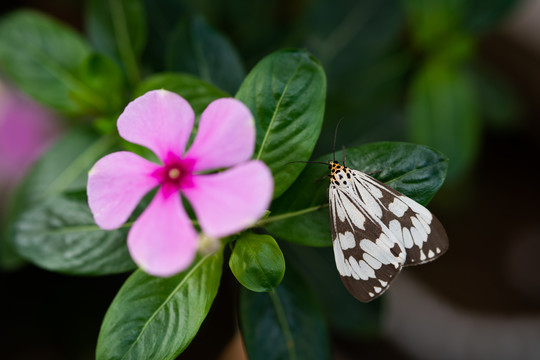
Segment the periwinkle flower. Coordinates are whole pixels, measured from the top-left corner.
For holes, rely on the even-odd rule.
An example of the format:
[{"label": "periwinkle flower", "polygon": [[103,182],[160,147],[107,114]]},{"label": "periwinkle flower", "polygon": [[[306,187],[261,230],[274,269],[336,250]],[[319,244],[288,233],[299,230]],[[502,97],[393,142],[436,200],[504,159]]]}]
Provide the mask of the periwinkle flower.
[{"label": "periwinkle flower", "polygon": [[[117,125],[120,136],[126,140],[151,149],[163,164],[156,164],[130,152],[122,151],[110,154],[99,160],[90,171],[87,188],[89,205],[98,226],[103,229],[115,229],[124,224],[144,195],[154,188],[160,187],[150,204],[133,224],[128,234],[128,247],[133,260],[147,273],[158,276],[171,276],[187,268],[192,262],[197,251],[198,235],[183,207],[180,194],[188,200],[196,215],[200,228],[205,235],[216,239],[234,234],[250,226],[260,218],[268,207],[273,193],[273,180],[270,170],[261,160],[250,160],[255,146],[255,129],[253,117],[248,108],[239,101],[231,98],[218,99],[211,103],[201,115],[197,134],[190,148],[185,151],[194,123],[195,115],[189,103],[177,94],[164,90],[153,90],[130,102],[120,116]],[[224,168],[229,168],[220,172],[208,172]]]}]

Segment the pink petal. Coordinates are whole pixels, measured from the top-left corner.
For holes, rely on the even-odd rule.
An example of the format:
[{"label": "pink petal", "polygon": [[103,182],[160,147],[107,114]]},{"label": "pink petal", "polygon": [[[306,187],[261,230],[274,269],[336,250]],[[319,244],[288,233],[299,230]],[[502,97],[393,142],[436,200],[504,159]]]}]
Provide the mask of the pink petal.
[{"label": "pink petal", "polygon": [[163,161],[170,151],[178,156],[182,156],[193,127],[194,119],[194,112],[187,101],[175,93],[165,90],[152,90],[129,103],[119,118],[117,123],[119,134],[126,140],[149,148]]},{"label": "pink petal", "polygon": [[197,248],[197,234],[182,206],[178,192],[166,197],[160,189],[149,206],[135,222],[128,235],[128,247],[133,260],[146,272],[152,275],[165,277],[174,275],[188,267],[192,262],[195,256]]},{"label": "pink petal", "polygon": [[273,193],[273,178],[269,169],[262,161],[253,160],[216,174],[200,175],[193,176],[193,186],[182,189],[183,194],[187,197],[196,213],[200,225],[204,233],[217,238],[233,234],[250,226],[264,214],[270,203]]},{"label": "pink petal", "polygon": [[255,128],[253,116],[248,108],[241,102],[232,98],[223,98],[214,101],[207,107],[201,116],[197,135],[192,145],[186,154],[186,158],[195,160],[194,171],[200,171],[228,167],[247,160],[251,158],[255,145]]},{"label": "pink petal", "polygon": [[89,172],[87,188],[89,206],[94,217],[96,223],[100,228],[108,230],[120,227],[127,219],[145,194],[158,185],[158,180],[151,175],[160,166],[132,153],[123,151],[110,154],[100,159]]}]

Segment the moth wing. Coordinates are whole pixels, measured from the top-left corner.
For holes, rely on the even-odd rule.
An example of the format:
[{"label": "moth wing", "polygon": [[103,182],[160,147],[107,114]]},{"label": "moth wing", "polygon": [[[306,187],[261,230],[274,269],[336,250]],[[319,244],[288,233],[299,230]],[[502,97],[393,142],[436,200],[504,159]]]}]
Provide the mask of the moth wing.
[{"label": "moth wing", "polygon": [[404,247],[406,252],[406,261],[404,266],[417,265],[432,261],[442,255],[448,248],[448,237],[440,221],[427,209],[413,200],[364,173],[352,169],[353,185],[361,197],[368,192],[381,209],[378,213],[381,220]]},{"label": "moth wing", "polygon": [[354,192],[330,186],[329,191],[329,204],[333,243],[336,265],[345,286],[352,295],[359,300],[365,302],[371,301],[382,294],[400,271],[406,259],[405,250],[401,244],[373,212],[369,204],[364,203]]}]

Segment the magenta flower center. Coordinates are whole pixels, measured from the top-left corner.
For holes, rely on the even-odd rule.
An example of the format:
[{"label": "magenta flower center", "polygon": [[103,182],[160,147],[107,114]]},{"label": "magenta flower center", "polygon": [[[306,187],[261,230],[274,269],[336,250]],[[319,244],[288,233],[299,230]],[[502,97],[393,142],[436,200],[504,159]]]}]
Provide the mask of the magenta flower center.
[{"label": "magenta flower center", "polygon": [[168,196],[176,192],[182,188],[192,185],[192,177],[193,161],[183,159],[171,153],[170,152],[164,161],[164,165],[158,169],[152,174],[160,183],[165,196]]}]

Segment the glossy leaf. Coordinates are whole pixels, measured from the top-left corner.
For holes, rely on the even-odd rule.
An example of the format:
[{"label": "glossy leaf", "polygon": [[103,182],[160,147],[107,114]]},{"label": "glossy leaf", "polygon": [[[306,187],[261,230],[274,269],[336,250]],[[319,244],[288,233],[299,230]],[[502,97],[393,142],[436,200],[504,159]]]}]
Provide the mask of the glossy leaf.
[{"label": "glossy leaf", "polygon": [[96,354],[97,360],[138,359],[173,359],[185,349],[194,337],[207,314],[218,290],[222,268],[223,255],[221,251],[199,259],[187,270],[170,278],[159,278],[148,275],[139,269],[125,283],[113,301],[104,319],[99,336]]},{"label": "glossy leaf", "polygon": [[175,73],[162,73],[151,76],[139,85],[135,92],[135,97],[140,96],[148,91],[156,89],[165,89],[177,93],[186,99],[193,108],[196,114],[201,114],[208,104],[215,99],[228,96],[226,93],[212,85],[191,75]]},{"label": "glossy leaf", "polygon": [[259,292],[270,291],[277,287],[283,278],[285,271],[285,261],[282,253],[277,243],[271,236],[249,233],[245,233],[236,240],[229,262],[229,266],[237,279],[243,286],[252,291]]},{"label": "glossy leaf", "polygon": [[448,176],[452,180],[456,180],[468,170],[475,160],[479,145],[480,139],[481,121],[477,105],[478,101],[474,84],[467,72],[458,68],[452,67],[440,62],[432,62],[419,73],[411,85],[407,107],[409,139],[413,142],[435,147],[445,153],[452,160]]},{"label": "glossy leaf", "polygon": [[61,196],[50,197],[22,214],[14,227],[13,243],[18,253],[31,262],[43,268],[53,271],[79,275],[100,275],[124,272],[136,268],[131,258],[126,245],[127,228],[110,231],[101,230],[94,222],[85,197],[81,199],[72,199]]},{"label": "glossy leaf", "polygon": [[[444,181],[448,164],[448,159],[438,151],[424,146],[405,143],[382,142],[369,144],[346,150],[346,165],[354,169],[367,173],[423,205],[427,204],[442,185]],[[311,246],[331,246],[331,233],[329,217],[327,190],[329,181],[322,178],[330,172],[324,165],[312,164],[307,167],[297,180],[282,197],[274,201],[271,208],[272,215],[261,222],[269,231],[277,237],[296,243]],[[316,160],[327,162],[333,158],[330,154]],[[338,160],[342,160],[342,153],[337,151],[334,157]]]},{"label": "glossy leaf", "polygon": [[326,90],[326,80],[324,72],[318,61],[305,51],[290,50],[273,53],[262,60],[248,75],[237,94],[236,98],[242,101],[250,108],[256,119],[257,135],[255,158],[263,160],[271,168],[275,182],[274,197],[281,195],[295,180],[303,168],[303,164],[285,165],[291,161],[309,159],[319,135],[324,114]]},{"label": "glossy leaf", "polygon": [[296,360],[308,359],[313,360],[330,359],[330,349],[327,329],[324,317],[319,304],[316,302],[313,292],[292,269],[288,269],[283,281],[273,292],[257,293],[241,288],[240,293],[239,306],[240,326],[246,350],[250,360],[275,360],[279,359]]},{"label": "glossy leaf", "polygon": [[206,81],[215,85],[231,94],[237,91],[245,75],[242,62],[235,49],[228,39],[212,28],[201,17],[195,17],[178,23],[168,41],[167,70],[187,72],[195,75]]},{"label": "glossy leaf", "polygon": [[139,71],[139,60],[146,41],[146,24],[144,16],[144,8],[141,0],[117,0],[113,1],[105,0],[89,0],[87,3],[86,16],[86,24],[89,37],[92,43],[97,50],[114,58],[123,66],[130,83],[134,84],[138,82],[140,76]]},{"label": "glossy leaf", "polygon": [[92,89],[79,77],[77,70],[84,59],[89,55],[91,50],[82,37],[70,28],[42,14],[27,10],[22,10],[10,14],[2,18],[0,22],[0,62],[3,71],[9,75],[19,87],[38,101],[44,104],[71,115],[80,115],[92,110],[72,98],[72,93],[76,93],[94,108],[101,108],[105,101],[106,94],[99,94]]}]

